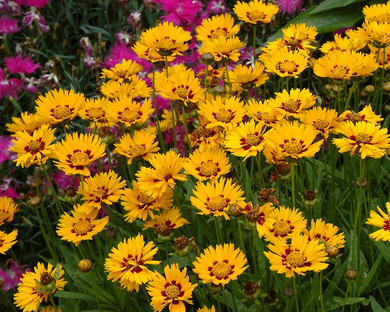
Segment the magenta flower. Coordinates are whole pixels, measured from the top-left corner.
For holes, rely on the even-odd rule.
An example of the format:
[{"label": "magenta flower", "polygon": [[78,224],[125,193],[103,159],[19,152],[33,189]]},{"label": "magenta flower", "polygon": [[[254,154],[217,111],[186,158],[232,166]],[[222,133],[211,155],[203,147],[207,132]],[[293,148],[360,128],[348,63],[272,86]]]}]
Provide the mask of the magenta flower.
[{"label": "magenta flower", "polygon": [[17,56],[9,57],[5,58],[5,64],[8,71],[15,74],[17,73],[22,74],[30,74],[40,67],[40,64],[33,62],[33,61],[30,56],[22,57],[24,56],[19,55]]},{"label": "magenta flower", "polygon": [[[4,178],[1,180],[0,187],[0,197],[10,197],[18,199],[20,199],[23,197],[19,196],[19,195],[15,189],[17,186],[17,180],[14,178]],[[13,157],[11,158],[16,158],[16,155]],[[12,174],[12,172],[9,173]]]},{"label": "magenta flower", "polygon": [[[78,179],[75,177],[66,175],[63,171],[57,171],[51,178],[53,179],[58,188],[62,190],[66,190],[70,187],[73,187],[73,184],[77,189],[79,185],[79,179]],[[47,187],[49,187],[49,184],[47,180],[46,183]]]},{"label": "magenta flower", "polygon": [[14,153],[8,150],[11,146],[12,145],[13,145],[11,141],[12,138],[9,136],[5,136],[1,135],[0,138],[0,164],[8,160],[11,160],[12,156]]},{"label": "magenta flower", "polygon": [[4,75],[4,71],[0,67],[0,99],[3,98],[10,97],[8,96],[16,97],[22,89],[22,85],[23,83],[20,79],[14,78],[10,78],[10,79]]},{"label": "magenta flower", "polygon": [[21,9],[19,5],[14,1],[8,1],[0,0],[0,12],[4,14],[8,14],[14,16],[19,16],[21,13]]},{"label": "magenta flower", "polygon": [[46,5],[51,1],[49,0],[16,0],[16,1],[19,5],[23,5],[31,7],[35,7],[39,9],[40,9]]},{"label": "magenta flower", "polygon": [[200,1],[196,0],[157,0],[156,2],[160,4],[161,8],[167,15],[162,16],[163,21],[173,22],[177,26],[189,25],[193,24],[199,11],[202,9],[203,5]]},{"label": "magenta flower", "polygon": [[280,12],[283,13],[287,13],[290,15],[294,14],[295,12],[303,10],[302,9],[302,0],[278,0],[277,3],[280,9]]},{"label": "magenta flower", "polygon": [[4,16],[3,15],[0,19],[0,34],[12,34],[17,32],[21,30],[20,26],[19,28],[18,25],[18,20],[14,19],[11,19]]},{"label": "magenta flower", "polygon": [[24,265],[23,264],[20,268],[16,261],[11,261],[10,264],[9,269],[4,270],[4,272],[1,267],[0,270],[0,278],[3,282],[4,291],[8,291],[11,289],[16,289],[17,286],[24,272],[29,271],[29,270],[24,269],[28,266]]},{"label": "magenta flower", "polygon": [[211,14],[209,15],[214,15],[226,13],[227,11],[227,6],[225,0],[212,0],[211,2],[210,0],[207,6],[207,10],[205,10]]},{"label": "magenta flower", "polygon": [[35,20],[36,22],[37,20],[40,30],[41,28],[42,32],[47,32],[49,31],[49,27],[45,24],[45,19],[35,7],[31,7],[31,9],[25,13],[25,15],[22,20],[22,23],[24,27],[31,27]]}]

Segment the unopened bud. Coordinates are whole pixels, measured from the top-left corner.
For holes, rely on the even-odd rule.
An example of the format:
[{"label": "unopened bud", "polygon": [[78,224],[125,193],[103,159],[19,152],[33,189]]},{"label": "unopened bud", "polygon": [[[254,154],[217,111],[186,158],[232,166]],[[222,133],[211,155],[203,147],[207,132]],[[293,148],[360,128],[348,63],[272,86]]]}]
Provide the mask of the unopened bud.
[{"label": "unopened bud", "polygon": [[290,297],[294,296],[294,289],[290,287],[288,287],[284,289],[283,292],[285,296]]},{"label": "unopened bud", "polygon": [[36,196],[32,196],[28,201],[29,204],[34,207],[39,205],[41,203],[41,199],[40,197],[35,195]]},{"label": "unopened bud", "polygon": [[388,92],[390,91],[390,82],[387,82],[383,84],[382,89],[383,91]]},{"label": "unopened bud", "polygon": [[336,246],[332,245],[328,245],[326,248],[326,251],[329,257],[331,258],[335,258],[339,253],[339,248]]},{"label": "unopened bud", "polygon": [[246,299],[251,300],[257,299],[260,295],[260,288],[258,283],[257,282],[249,281],[243,285],[244,289],[244,295]]},{"label": "unopened bud", "polygon": [[93,262],[89,259],[86,258],[81,260],[78,263],[78,269],[82,272],[86,273],[90,271],[91,270],[93,266]]},{"label": "unopened bud", "polygon": [[201,62],[207,66],[208,65],[210,65],[214,64],[215,60],[215,59],[213,54],[209,52],[206,53],[201,56]]},{"label": "unopened bud", "polygon": [[365,178],[361,179],[363,180],[357,179],[355,182],[356,187],[358,188],[362,187],[360,188],[366,188],[368,185],[368,180]]},{"label": "unopened bud", "polygon": [[368,85],[364,87],[364,91],[368,93],[373,93],[375,91],[375,87],[372,85]]},{"label": "unopened bud", "polygon": [[190,254],[193,249],[193,244],[191,240],[186,236],[185,235],[175,238],[173,243],[175,248],[175,253],[182,257],[187,255]]},{"label": "unopened bud", "polygon": [[353,280],[352,281],[356,280],[357,276],[357,272],[353,269],[348,269],[345,273],[345,278],[349,280]]}]

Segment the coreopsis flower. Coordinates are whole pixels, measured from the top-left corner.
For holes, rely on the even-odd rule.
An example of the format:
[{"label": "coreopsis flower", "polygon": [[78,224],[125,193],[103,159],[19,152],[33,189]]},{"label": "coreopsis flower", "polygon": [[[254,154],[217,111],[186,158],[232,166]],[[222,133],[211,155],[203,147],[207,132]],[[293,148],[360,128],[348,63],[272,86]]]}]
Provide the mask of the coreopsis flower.
[{"label": "coreopsis flower", "polygon": [[308,44],[312,45],[315,41],[316,37],[318,33],[316,26],[309,26],[305,23],[298,23],[296,24],[292,23],[287,27],[282,29],[283,35],[283,40],[291,44],[287,44],[293,51],[295,46],[301,44],[303,45]]},{"label": "coreopsis flower", "polygon": [[161,95],[162,97],[170,100],[171,101],[177,101],[187,106],[191,103],[196,104],[204,98],[204,90],[201,88],[199,79],[197,78],[192,70],[187,70],[183,71],[179,71],[174,74],[170,74],[168,78],[160,77],[160,79],[157,79],[155,85],[157,94]]},{"label": "coreopsis flower", "polygon": [[54,129],[50,129],[48,125],[44,125],[38,129],[33,131],[31,135],[26,132],[19,131],[14,134],[15,139],[11,141],[14,145],[9,148],[10,151],[17,153],[17,157],[14,161],[16,162],[17,166],[28,167],[32,165],[38,165],[45,164],[47,160],[52,154],[54,150],[54,145],[52,144],[55,139],[54,133],[55,131]]},{"label": "coreopsis flower", "polygon": [[388,46],[384,48],[378,48],[372,45],[368,45],[369,48],[371,52],[371,54],[373,54],[380,68],[386,67],[385,68],[387,71],[390,67],[390,46]]},{"label": "coreopsis flower", "polygon": [[137,63],[131,60],[127,60],[123,59],[122,62],[117,64],[113,67],[109,69],[102,69],[102,73],[101,78],[104,78],[120,82],[120,83],[125,82],[130,82],[135,75],[143,70],[143,67]]},{"label": "coreopsis flower", "polygon": [[107,110],[108,105],[109,107],[110,101],[106,98],[94,98],[92,99],[87,99],[84,108],[79,112],[80,118],[90,121],[90,127],[93,128],[97,127],[98,128],[111,127],[116,124],[108,117]]},{"label": "coreopsis flower", "polygon": [[5,232],[0,230],[0,254],[5,254],[17,241],[16,239],[18,232],[17,230],[13,230],[12,232],[8,234]]},{"label": "coreopsis flower", "polygon": [[99,209],[103,203],[107,205],[111,205],[117,202],[123,193],[123,189],[126,185],[126,181],[121,180],[121,178],[114,171],[110,170],[109,172],[102,172],[98,173],[92,177],[86,178],[79,188],[77,193],[81,195],[83,200],[89,204]]},{"label": "coreopsis flower", "polygon": [[133,161],[137,159],[142,157],[144,160],[149,161],[153,157],[155,152],[159,151],[158,143],[156,140],[156,134],[154,134],[144,130],[140,130],[138,131],[134,131],[133,136],[129,134],[125,134],[121,137],[119,142],[115,144],[115,148],[114,153],[123,155],[127,158],[127,162],[130,166]]},{"label": "coreopsis flower", "polygon": [[267,244],[269,252],[264,252],[265,256],[269,259],[271,265],[270,269],[280,274],[285,274],[289,279],[295,275],[293,274],[305,275],[305,272],[310,271],[319,272],[327,268],[328,264],[325,262],[328,258],[326,253],[322,246],[315,240],[309,241],[307,236],[298,233],[291,237],[291,242],[288,244],[285,240],[280,239],[271,244]]},{"label": "coreopsis flower", "polygon": [[234,155],[240,157],[244,157],[244,161],[251,156],[255,156],[264,149],[265,141],[264,133],[266,129],[265,124],[263,121],[257,123],[252,119],[251,121],[244,123],[240,123],[237,127],[233,127],[227,134],[224,142],[225,148],[229,151]]},{"label": "coreopsis flower", "polygon": [[165,209],[158,215],[154,215],[154,219],[144,222],[144,230],[148,228],[154,228],[156,233],[163,237],[171,237],[171,232],[173,235],[173,230],[181,227],[190,223],[186,219],[182,217],[179,208],[173,207],[169,209]]},{"label": "coreopsis flower", "polygon": [[388,202],[387,201],[386,206],[387,213],[385,213],[378,205],[377,208],[378,212],[379,210],[379,214],[375,211],[374,210],[370,210],[370,215],[368,219],[367,220],[366,224],[371,225],[377,228],[379,228],[378,230],[370,234],[370,238],[374,239],[377,241],[390,241],[390,203]]},{"label": "coreopsis flower", "polygon": [[80,93],[76,93],[72,90],[58,89],[60,90],[53,90],[48,92],[43,95],[39,96],[37,100],[35,101],[36,105],[36,113],[38,117],[42,120],[42,123],[50,123],[51,125],[55,125],[66,122],[69,122],[76,117],[85,104],[85,99],[84,95]]},{"label": "coreopsis flower", "polygon": [[278,208],[274,209],[266,219],[264,223],[265,235],[265,239],[270,242],[276,242],[280,239],[287,240],[285,239],[291,238],[294,234],[303,232],[306,228],[306,220],[298,209],[294,209],[286,208],[283,205]]},{"label": "coreopsis flower", "polygon": [[308,89],[292,89],[288,92],[285,88],[280,94],[280,92],[276,93],[275,99],[270,99],[269,104],[275,107],[287,120],[291,117],[296,118],[296,119],[303,115],[304,110],[308,109],[315,105],[317,97],[311,93]]},{"label": "coreopsis flower", "polygon": [[337,119],[337,114],[336,110],[332,109],[329,110],[325,108],[315,107],[306,111],[300,118],[303,124],[312,125],[318,132],[320,134],[327,140],[329,133],[337,133],[338,122]]},{"label": "coreopsis flower", "polygon": [[201,182],[197,183],[193,192],[193,195],[190,199],[193,206],[200,210],[198,213],[202,215],[211,215],[215,217],[223,216],[226,220],[231,218],[227,214],[230,205],[238,201],[244,201],[244,193],[239,185],[233,183],[231,179],[226,179],[222,177],[218,181],[205,184]]},{"label": "coreopsis flower", "polygon": [[216,312],[214,304],[213,306],[212,304],[211,308],[207,308],[205,305],[203,308],[199,308],[196,312]]},{"label": "coreopsis flower", "polygon": [[229,14],[223,14],[219,15],[213,16],[207,19],[203,19],[202,23],[196,28],[196,39],[203,42],[210,39],[214,39],[220,37],[218,36],[223,36],[227,38],[234,36],[238,33],[240,29],[239,25],[234,25],[234,21],[233,17]]},{"label": "coreopsis flower", "polygon": [[19,209],[19,205],[18,204],[14,202],[13,198],[9,197],[0,197],[0,226],[4,224],[6,222],[11,222],[13,219],[15,212]]},{"label": "coreopsis flower", "polygon": [[40,64],[38,63],[34,63],[30,56],[23,57],[22,55],[19,55],[11,57],[6,57],[4,60],[7,71],[11,73],[26,74],[31,74],[35,72],[40,66]]},{"label": "coreopsis flower", "polygon": [[244,103],[239,99],[235,97],[222,97],[218,96],[215,98],[208,99],[206,103],[199,103],[199,114],[205,117],[208,121],[207,128],[211,128],[219,126],[225,129],[231,128],[232,126],[237,124],[243,120],[245,113]]},{"label": "coreopsis flower", "polygon": [[363,8],[362,12],[365,18],[366,23],[367,22],[371,22],[375,21],[381,23],[390,22],[390,3],[388,2],[385,4],[379,4],[367,5]]},{"label": "coreopsis flower", "polygon": [[165,277],[156,271],[154,275],[146,288],[149,294],[152,298],[151,305],[155,311],[161,311],[168,305],[170,311],[181,312],[185,312],[186,310],[184,303],[193,304],[192,299],[192,292],[198,284],[191,284],[189,277],[187,275],[187,269],[185,267],[181,272],[177,263],[164,267],[164,271]]},{"label": "coreopsis flower", "polygon": [[204,41],[202,46],[199,50],[199,54],[202,55],[206,53],[211,53],[214,57],[217,62],[223,61],[225,62],[230,60],[234,62],[238,61],[240,54],[239,49],[243,48],[244,44],[240,40],[238,37],[234,36],[227,38],[223,36],[220,36],[216,38]]},{"label": "coreopsis flower", "polygon": [[197,150],[192,153],[187,161],[184,166],[185,172],[187,175],[191,175],[201,181],[209,180],[213,182],[217,180],[219,177],[224,175],[230,172],[231,166],[228,158],[226,152],[222,149],[217,147],[201,150],[203,151]]},{"label": "coreopsis flower", "polygon": [[313,143],[317,136],[316,130],[311,126],[300,124],[296,121],[276,125],[273,129],[267,132],[267,136],[269,140],[279,147],[280,151],[280,155],[284,158],[288,158],[292,160],[297,160],[301,158],[310,158],[314,156],[316,152],[318,152],[323,142],[323,139]]},{"label": "coreopsis flower", "polygon": [[263,85],[269,78],[265,72],[265,68],[260,62],[256,62],[253,68],[251,66],[247,66],[239,64],[233,70],[229,72],[230,81],[232,86],[232,91],[236,91],[240,93],[244,91],[248,91],[249,89]]},{"label": "coreopsis flower", "polygon": [[308,236],[309,240],[316,240],[320,242],[320,243],[324,243],[323,247],[325,250],[327,246],[334,246],[340,249],[345,246],[345,234],[341,233],[337,234],[339,232],[339,228],[331,223],[327,223],[320,218],[315,221],[311,219],[311,229],[305,233]]},{"label": "coreopsis flower", "polygon": [[42,122],[38,119],[36,114],[32,114],[28,112],[22,112],[20,117],[12,117],[12,123],[7,123],[6,125],[8,133],[9,132],[14,133],[18,131],[25,131],[29,133],[31,133],[42,125]]},{"label": "coreopsis flower", "polygon": [[278,123],[285,116],[275,107],[275,101],[264,100],[263,102],[252,99],[248,101],[245,107],[247,116],[259,122],[264,122],[267,127],[272,127]]},{"label": "coreopsis flower", "polygon": [[71,134],[67,134],[65,139],[57,143],[53,152],[52,158],[58,159],[54,162],[59,169],[63,171],[68,175],[80,174],[86,176],[90,176],[90,171],[88,167],[94,161],[105,155],[105,145],[98,136],[90,134],[82,134],[75,133]]},{"label": "coreopsis flower", "polygon": [[160,197],[156,197],[148,195],[141,190],[137,182],[133,181],[132,185],[133,189],[126,188],[121,198],[121,203],[123,207],[127,212],[124,216],[126,221],[131,223],[135,221],[136,219],[140,219],[144,221],[149,217],[153,219],[155,218],[155,213],[161,209],[168,209],[172,207],[173,201],[173,193],[172,189],[168,188]]},{"label": "coreopsis flower", "polygon": [[361,28],[357,29],[356,36],[362,39],[367,43],[372,44],[377,47],[381,47],[382,48],[388,46],[390,43],[390,22],[380,22],[375,21],[371,22],[364,22]]},{"label": "coreopsis flower", "polygon": [[188,49],[188,45],[186,42],[192,39],[190,32],[184,30],[182,27],[176,26],[172,23],[164,22],[153,28],[146,30],[141,34],[139,42],[143,45],[151,49],[153,49],[162,56],[171,56],[182,55],[182,53]]},{"label": "coreopsis flower", "polygon": [[371,104],[370,104],[366,106],[359,112],[355,112],[351,110],[348,110],[342,113],[338,118],[338,122],[343,122],[350,121],[355,124],[358,122],[363,122],[372,123],[376,125],[379,125],[382,120],[383,122],[383,118],[379,115],[375,114],[375,113],[372,109]]},{"label": "coreopsis flower", "polygon": [[223,138],[221,135],[221,128],[219,127],[207,128],[207,121],[200,116],[198,116],[200,125],[189,135],[191,146],[193,148],[198,147],[199,151],[203,151],[208,148],[214,148],[219,146],[223,142]]},{"label": "coreopsis flower", "polygon": [[57,235],[61,237],[61,239],[73,243],[77,246],[83,241],[88,240],[92,240],[94,235],[95,235],[102,231],[108,223],[109,217],[107,216],[100,219],[96,219],[98,211],[93,212],[88,214],[84,212],[80,209],[80,206],[76,206],[71,212],[72,216],[67,213],[62,214],[59,220],[57,227]]},{"label": "coreopsis flower", "polygon": [[264,155],[268,164],[274,164],[276,165],[282,162],[286,161],[286,158],[282,152],[282,148],[278,145],[270,140],[266,140],[266,143],[263,152]]},{"label": "coreopsis flower", "polygon": [[265,3],[261,0],[253,0],[248,3],[242,2],[237,2],[233,9],[236,14],[241,21],[248,23],[255,24],[262,23],[267,24],[265,23],[270,23],[273,16],[278,13],[279,9],[278,6],[272,3]]},{"label": "coreopsis flower", "polygon": [[100,90],[104,96],[112,100],[117,99],[122,97],[135,98],[137,97],[146,98],[150,97],[152,93],[152,89],[147,85],[145,81],[135,76],[134,76],[129,83],[125,82],[121,82],[114,80],[110,80],[102,84]]},{"label": "coreopsis flower", "polygon": [[211,246],[206,249],[193,263],[194,267],[193,271],[197,274],[200,280],[204,283],[212,283],[216,285],[226,285],[232,280],[238,279],[238,276],[242,274],[248,266],[246,266],[247,260],[244,254],[238,247],[236,250],[234,246],[231,242],[230,244],[216,245],[215,248]]},{"label": "coreopsis flower", "polygon": [[272,54],[272,57],[268,57],[264,59],[264,64],[268,73],[275,74],[281,77],[297,78],[308,66],[308,56],[300,51],[290,51],[286,48],[279,50]]},{"label": "coreopsis flower", "polygon": [[[257,205],[255,209],[256,209],[255,217],[256,223],[256,229],[260,238],[261,238],[268,233],[268,230],[266,222],[267,218],[269,218],[272,212],[274,211],[275,207],[270,203],[265,203],[263,206]],[[245,210],[242,212],[246,213]]]},{"label": "coreopsis flower", "polygon": [[133,101],[130,97],[125,96],[121,96],[115,100],[111,102],[107,109],[109,116],[114,120],[119,123],[123,123],[126,127],[130,127],[134,125],[141,124],[145,123],[154,111],[151,100],[145,100],[142,104],[138,102]]},{"label": "coreopsis flower", "polygon": [[173,189],[177,180],[181,181],[185,181],[187,177],[183,174],[180,174],[184,164],[184,159],[180,157],[181,156],[171,150],[164,154],[156,154],[149,161],[153,168],[141,167],[140,171],[136,174],[140,188],[148,195],[155,196],[159,196],[163,194],[169,188]]},{"label": "coreopsis flower", "polygon": [[39,311],[40,312],[62,312],[61,308],[57,307],[49,306],[44,306],[46,307],[42,307]]},{"label": "coreopsis flower", "polygon": [[167,61],[170,62],[174,60],[175,56],[168,55],[168,56],[164,56],[159,54],[156,49],[152,48],[140,43],[141,42],[136,42],[134,46],[133,47],[134,52],[138,55],[139,58],[145,59],[152,63],[161,62],[165,62],[166,58],[167,57]]},{"label": "coreopsis flower", "polygon": [[390,147],[390,138],[386,128],[381,129],[380,126],[366,122],[358,122],[354,124],[349,121],[339,125],[339,132],[346,137],[333,139],[333,143],[339,148],[340,153],[348,152],[349,150],[351,156],[356,154],[363,159],[367,157],[380,158],[386,154],[386,149]]},{"label": "coreopsis flower", "polygon": [[105,270],[109,273],[107,278],[114,282],[119,281],[120,286],[125,288],[131,292],[135,289],[138,293],[139,285],[144,284],[153,278],[154,274],[149,268],[149,266],[157,265],[161,262],[153,259],[157,252],[158,249],[153,242],[149,242],[146,244],[142,235],[139,234],[135,237],[126,239],[118,244],[117,248],[112,248],[110,253],[105,261]]},{"label": "coreopsis flower", "polygon": [[335,34],[334,39],[334,41],[330,41],[325,43],[321,46],[320,51],[325,54],[326,54],[332,51],[339,51],[343,52],[348,51],[354,51],[356,52],[362,49],[366,46],[366,44],[362,39],[355,37],[351,38],[347,37],[343,37],[339,34]]},{"label": "coreopsis flower", "polygon": [[14,297],[16,306],[24,310],[24,312],[37,311],[42,301],[47,302],[49,297],[54,294],[57,290],[63,290],[67,282],[62,277],[65,273],[60,263],[55,267],[50,263],[48,263],[47,269],[43,263],[38,262],[36,267],[34,267],[34,271],[29,271],[24,273],[18,286],[18,290]]}]

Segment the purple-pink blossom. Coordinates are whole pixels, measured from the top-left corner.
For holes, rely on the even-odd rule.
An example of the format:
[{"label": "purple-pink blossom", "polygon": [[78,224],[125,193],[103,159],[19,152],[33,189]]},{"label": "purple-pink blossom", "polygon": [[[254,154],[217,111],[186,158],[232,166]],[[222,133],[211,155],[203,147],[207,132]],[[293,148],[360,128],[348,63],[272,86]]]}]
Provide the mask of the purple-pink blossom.
[{"label": "purple-pink blossom", "polygon": [[17,286],[24,272],[28,271],[30,270],[26,270],[27,265],[23,265],[19,267],[19,266],[16,261],[10,261],[10,265],[8,269],[2,270],[4,269],[0,268],[0,278],[3,282],[4,291],[8,291],[12,289],[16,289]]},{"label": "purple-pink blossom", "polygon": [[30,56],[22,57],[24,56],[19,55],[5,58],[5,64],[8,71],[8,72],[16,74],[16,73],[23,74],[30,74],[36,71],[40,66],[40,64],[33,61]]},{"label": "purple-pink blossom", "polygon": [[12,34],[17,32],[21,30],[20,26],[19,28],[18,25],[18,20],[5,17],[6,16],[2,16],[0,19],[0,34]]},{"label": "purple-pink blossom", "polygon": [[173,22],[177,26],[191,25],[195,22],[196,16],[202,9],[203,5],[200,1],[196,0],[156,0],[157,3],[159,3],[161,8],[166,14],[161,17],[163,21]]},{"label": "purple-pink blossom", "polygon": [[287,13],[290,15],[294,14],[295,12],[303,10],[302,9],[302,0],[278,0],[277,3],[280,9],[280,12],[283,13]]}]

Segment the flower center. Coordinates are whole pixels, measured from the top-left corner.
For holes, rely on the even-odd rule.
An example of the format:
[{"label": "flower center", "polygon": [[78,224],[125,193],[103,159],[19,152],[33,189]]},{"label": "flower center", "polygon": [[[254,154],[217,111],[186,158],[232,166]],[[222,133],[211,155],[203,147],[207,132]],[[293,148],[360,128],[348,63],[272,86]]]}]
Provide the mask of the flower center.
[{"label": "flower center", "polygon": [[146,149],[144,145],[137,145],[130,147],[129,152],[130,155],[143,155],[146,150]]},{"label": "flower center", "polygon": [[297,71],[298,66],[297,65],[294,61],[290,61],[286,60],[282,62],[280,62],[277,64],[277,68],[281,73],[285,73],[286,72],[290,74],[291,74]]},{"label": "flower center", "polygon": [[180,294],[180,289],[175,285],[170,285],[166,287],[165,290],[166,297],[170,298],[168,299],[173,299],[178,297]]},{"label": "flower center", "polygon": [[89,220],[78,220],[73,226],[74,231],[79,235],[84,235],[88,233],[91,230],[92,226],[92,225]]},{"label": "flower center", "polygon": [[100,188],[96,190],[97,197],[103,199],[101,198],[106,198],[107,196],[107,191],[101,188]]},{"label": "flower center", "polygon": [[260,137],[256,136],[258,135],[251,134],[250,135],[249,134],[245,140],[246,144],[246,145],[251,147],[252,146],[257,146],[261,141]]},{"label": "flower center", "polygon": [[69,118],[71,114],[71,112],[69,108],[65,106],[58,106],[54,109],[53,114],[53,115],[56,119],[60,119],[58,120]]},{"label": "flower center", "polygon": [[330,71],[337,77],[342,78],[346,75],[348,74],[349,70],[350,69],[340,66],[336,66]]},{"label": "flower center", "polygon": [[283,105],[285,110],[289,112],[296,112],[298,109],[300,105],[300,101],[298,99],[297,101],[292,99],[290,99]]},{"label": "flower center", "polygon": [[121,114],[121,118],[126,122],[132,123],[138,119],[140,115],[138,111],[129,109],[125,109]]},{"label": "flower center", "polygon": [[304,266],[306,261],[306,256],[305,258],[304,254],[299,251],[292,251],[286,258],[286,262],[293,267],[300,267]]},{"label": "flower center", "polygon": [[283,237],[290,233],[291,231],[291,227],[289,223],[283,220],[281,220],[274,223],[273,228],[273,232],[279,236]]},{"label": "flower center", "polygon": [[174,92],[179,98],[183,99],[187,99],[187,93],[188,93],[186,88],[184,87],[181,87],[177,88]]},{"label": "flower center", "polygon": [[206,176],[207,177],[216,175],[218,171],[218,167],[217,164],[210,160],[201,165],[199,169],[200,172],[202,176]]},{"label": "flower center", "polygon": [[328,121],[319,119],[313,123],[313,126],[318,130],[323,130],[328,127],[329,123]]},{"label": "flower center", "polygon": [[54,281],[53,277],[47,272],[43,272],[40,277],[40,283],[45,286],[50,284],[50,283]]},{"label": "flower center", "polygon": [[286,143],[285,143],[283,147],[286,152],[291,155],[298,154],[302,151],[303,147],[301,143],[296,141],[290,141]]},{"label": "flower center", "polygon": [[161,235],[166,236],[170,234],[173,229],[173,227],[169,227],[167,224],[163,223],[162,224],[158,224],[156,227],[156,231]]},{"label": "flower center", "polygon": [[208,203],[208,209],[211,211],[220,211],[225,210],[223,209],[227,207],[228,202],[227,200],[220,196],[211,197]]},{"label": "flower center", "polygon": [[70,161],[71,162],[73,166],[77,167],[78,166],[83,166],[89,164],[89,157],[87,153],[81,151],[77,151],[76,153],[71,156]]},{"label": "flower center", "polygon": [[218,38],[218,37],[222,36],[226,36],[227,32],[225,29],[221,29],[219,26],[217,29],[213,30],[211,30],[210,35],[208,37],[212,39]]},{"label": "flower center", "polygon": [[228,263],[224,262],[216,262],[218,263],[214,264],[211,271],[217,278],[222,279],[230,275],[232,270],[231,266]]},{"label": "flower center", "polygon": [[29,151],[35,153],[41,150],[42,144],[43,143],[37,140],[33,141],[31,141],[28,147]]},{"label": "flower center", "polygon": [[217,120],[225,123],[229,123],[233,118],[233,117],[232,113],[224,109],[220,109],[216,114],[215,117]]},{"label": "flower center", "polygon": [[0,221],[2,221],[6,220],[9,216],[9,215],[8,213],[4,211],[0,211]]},{"label": "flower center", "polygon": [[355,141],[360,144],[366,144],[370,142],[371,140],[371,139],[370,135],[369,135],[365,133],[360,133],[356,135],[356,139]]},{"label": "flower center", "polygon": [[347,117],[350,121],[354,123],[354,124],[360,121],[362,121],[365,119],[358,113],[353,112],[349,114],[348,113]]},{"label": "flower center", "polygon": [[255,10],[247,13],[247,18],[248,16],[249,20],[254,21],[260,21],[266,18],[266,14],[265,14],[262,12]]},{"label": "flower center", "polygon": [[104,117],[105,113],[103,109],[99,107],[95,107],[97,108],[92,108],[88,110],[88,115],[90,118],[97,119]]}]

